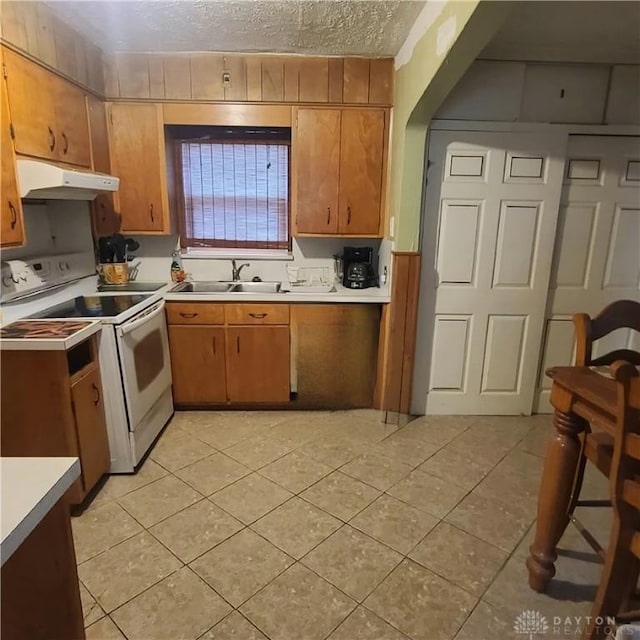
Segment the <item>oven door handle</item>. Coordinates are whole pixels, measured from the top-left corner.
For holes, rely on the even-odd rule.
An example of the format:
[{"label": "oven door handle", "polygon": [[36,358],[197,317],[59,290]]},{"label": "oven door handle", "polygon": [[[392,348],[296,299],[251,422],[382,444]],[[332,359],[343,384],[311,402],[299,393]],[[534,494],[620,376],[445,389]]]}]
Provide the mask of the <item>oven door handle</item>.
[{"label": "oven door handle", "polygon": [[165,302],[161,300],[157,305],[148,310],[143,316],[122,325],[120,328],[121,335],[125,335],[135,330],[162,313],[163,313]]}]

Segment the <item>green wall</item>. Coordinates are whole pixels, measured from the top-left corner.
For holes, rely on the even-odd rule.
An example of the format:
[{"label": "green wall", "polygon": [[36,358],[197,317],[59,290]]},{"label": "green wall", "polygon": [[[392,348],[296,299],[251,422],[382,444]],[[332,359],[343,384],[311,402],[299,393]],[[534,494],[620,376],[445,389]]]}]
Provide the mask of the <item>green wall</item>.
[{"label": "green wall", "polygon": [[[389,215],[394,217],[394,229],[395,251],[419,251],[419,239],[425,144],[429,122],[446,96],[504,21],[511,7],[511,2],[469,1],[449,0],[440,14],[417,42],[410,59],[396,71],[394,107],[391,142],[389,197]],[[446,50],[438,54],[438,31],[442,40],[443,32],[449,32],[452,42]]]}]

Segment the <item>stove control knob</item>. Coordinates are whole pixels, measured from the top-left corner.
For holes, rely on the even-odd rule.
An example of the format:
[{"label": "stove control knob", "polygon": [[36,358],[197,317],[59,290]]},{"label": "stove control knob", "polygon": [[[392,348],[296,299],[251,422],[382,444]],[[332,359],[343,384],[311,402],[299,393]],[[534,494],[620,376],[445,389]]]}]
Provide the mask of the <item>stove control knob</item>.
[{"label": "stove control knob", "polygon": [[68,262],[64,261],[62,261],[58,263],[58,268],[59,266],[60,271],[68,271],[70,267],[69,266]]},{"label": "stove control knob", "polygon": [[27,282],[28,278],[28,272],[21,272],[23,273],[19,274],[19,280],[22,282]]},{"label": "stove control knob", "polygon": [[17,283],[17,280],[12,276],[5,276],[3,277],[2,278],[2,284],[7,287],[11,287],[13,283]]}]

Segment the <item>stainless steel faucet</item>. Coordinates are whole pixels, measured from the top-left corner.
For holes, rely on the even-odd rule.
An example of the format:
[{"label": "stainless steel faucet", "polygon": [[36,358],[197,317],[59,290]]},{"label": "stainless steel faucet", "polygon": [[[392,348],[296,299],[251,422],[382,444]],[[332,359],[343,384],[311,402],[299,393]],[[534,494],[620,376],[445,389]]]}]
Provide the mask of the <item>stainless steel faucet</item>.
[{"label": "stainless steel faucet", "polygon": [[235,259],[232,259],[232,280],[235,282],[240,280],[240,273],[244,267],[250,266],[250,263],[244,263],[239,266],[236,265]]}]

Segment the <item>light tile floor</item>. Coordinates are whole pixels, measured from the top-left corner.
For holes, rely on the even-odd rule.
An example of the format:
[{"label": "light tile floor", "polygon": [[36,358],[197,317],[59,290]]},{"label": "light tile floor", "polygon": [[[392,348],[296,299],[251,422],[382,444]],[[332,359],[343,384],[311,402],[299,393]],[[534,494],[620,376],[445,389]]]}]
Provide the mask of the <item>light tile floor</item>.
[{"label": "light tile floor", "polygon": [[[514,631],[514,621],[522,611],[537,611],[547,619],[548,631],[534,638],[579,637],[578,622],[564,623],[566,617],[587,616],[601,570],[594,555],[572,527],[563,536],[556,575],[546,596],[529,591],[524,563],[533,534],[537,490],[545,445],[552,431],[550,416],[523,418],[423,417],[400,429],[381,423],[378,411],[363,410],[331,412],[177,412],[136,476],[111,476],[84,514],[72,520],[88,640],[174,640],[261,640],[493,640],[526,637]],[[582,519],[606,542],[609,514],[591,509]],[[606,496],[606,482],[589,474],[585,484],[591,497]]]}]

